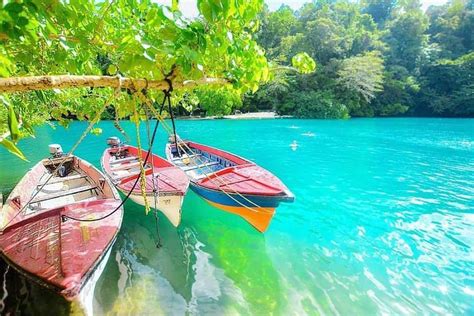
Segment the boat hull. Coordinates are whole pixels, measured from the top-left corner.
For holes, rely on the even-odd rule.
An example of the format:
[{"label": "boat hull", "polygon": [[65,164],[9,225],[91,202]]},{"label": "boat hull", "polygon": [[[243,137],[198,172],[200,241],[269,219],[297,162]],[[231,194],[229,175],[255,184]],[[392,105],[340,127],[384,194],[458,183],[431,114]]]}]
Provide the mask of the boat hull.
[{"label": "boat hull", "polygon": [[94,315],[93,303],[94,299],[95,287],[106,266],[111,253],[112,247],[115,241],[114,240],[98,265],[89,278],[85,283],[82,288],[77,298],[77,301],[81,310],[83,311],[85,315]]},{"label": "boat hull", "polygon": [[[156,204],[156,209],[164,214],[171,224],[176,227],[180,225],[181,219],[181,212],[184,196],[180,195],[165,195],[163,196],[158,196],[158,200]],[[143,196],[140,194],[136,194],[132,193],[129,198],[136,203],[140,205],[145,206],[145,202]],[[151,208],[155,209],[154,196],[147,195],[148,203]],[[121,193],[127,194],[127,192],[123,192]]]},{"label": "boat hull", "polygon": [[[78,302],[88,314],[92,312],[90,295],[93,295],[95,284],[106,264],[108,256],[116,238],[122,222],[123,210],[118,192],[113,187],[95,167],[76,157],[69,157],[68,175],[49,178],[50,173],[44,168],[63,158],[41,161],[26,174],[11,193],[2,210],[2,234],[0,234],[0,254],[10,265],[26,277],[39,284],[56,292],[70,302]],[[96,221],[78,221],[71,218],[91,220],[102,218]],[[48,184],[44,184],[46,178],[50,179]]]},{"label": "boat hull", "polygon": [[201,186],[195,183],[191,183],[191,189],[211,205],[222,210],[241,216],[259,231],[264,232],[266,231],[272,219],[276,209],[282,200],[277,197],[265,196],[243,195],[221,191],[212,190]]}]

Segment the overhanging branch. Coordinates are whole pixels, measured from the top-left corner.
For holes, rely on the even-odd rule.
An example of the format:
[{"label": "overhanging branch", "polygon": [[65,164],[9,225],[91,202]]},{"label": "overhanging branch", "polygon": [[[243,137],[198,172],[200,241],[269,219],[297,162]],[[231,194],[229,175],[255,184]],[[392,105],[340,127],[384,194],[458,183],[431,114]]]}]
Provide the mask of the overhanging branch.
[{"label": "overhanging branch", "polygon": [[[30,91],[40,90],[59,89],[90,87],[98,87],[122,88],[134,90],[140,90],[145,88],[150,89],[164,90],[168,88],[168,83],[164,80],[156,80],[136,79],[113,76],[87,76],[65,75],[49,75],[47,76],[38,76],[20,77],[0,78],[0,93],[8,93]],[[219,85],[228,84],[229,80],[218,78],[205,78],[197,80],[191,80],[179,82],[173,82],[174,89],[193,87],[203,85]]]}]

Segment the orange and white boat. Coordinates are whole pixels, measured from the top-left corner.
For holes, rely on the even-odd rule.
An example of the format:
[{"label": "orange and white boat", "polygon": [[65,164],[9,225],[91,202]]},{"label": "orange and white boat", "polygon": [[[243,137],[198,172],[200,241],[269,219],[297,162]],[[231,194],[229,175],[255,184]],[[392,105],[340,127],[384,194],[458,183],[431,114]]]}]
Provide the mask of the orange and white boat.
[{"label": "orange and white boat", "polygon": [[168,160],[186,173],[191,182],[191,189],[203,198],[210,204],[225,211],[236,214],[244,218],[260,232],[264,232],[268,227],[277,207],[282,202],[294,202],[294,196],[286,186],[274,175],[263,168],[248,160],[223,150],[189,141],[179,141],[178,148],[172,138],[166,147],[166,155]]}]

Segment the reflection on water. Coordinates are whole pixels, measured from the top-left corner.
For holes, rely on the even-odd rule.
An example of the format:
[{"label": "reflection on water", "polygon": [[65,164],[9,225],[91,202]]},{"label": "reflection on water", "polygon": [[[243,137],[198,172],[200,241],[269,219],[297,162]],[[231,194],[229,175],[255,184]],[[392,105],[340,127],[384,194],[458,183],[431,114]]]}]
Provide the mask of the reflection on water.
[{"label": "reflection on water", "polygon": [[15,315],[19,314],[30,315],[66,315],[70,314],[70,306],[64,299],[53,292],[42,287],[26,279],[2,260],[0,258],[0,282],[1,286],[0,293],[0,310],[2,315]]},{"label": "reflection on water", "polygon": [[205,220],[197,221],[196,230],[201,232],[199,236],[207,245],[206,249],[213,254],[212,262],[223,271],[224,275],[231,280],[233,294],[229,303],[236,312],[258,314],[266,313],[273,314],[278,314],[282,311],[283,295],[278,275],[267,253],[265,242],[265,236],[261,234],[256,234],[253,228],[241,224],[241,219],[214,209],[206,208],[205,201],[195,199],[194,204],[204,212]]},{"label": "reflection on water", "polygon": [[[176,230],[168,223],[164,217],[160,217],[159,233],[163,243],[161,248],[156,248],[157,234],[153,215],[145,216],[141,207],[129,202],[127,206],[126,222],[114,247],[115,257],[108,265],[106,270],[97,287],[95,311],[109,311],[115,314],[190,314],[277,313],[281,311],[282,296],[277,273],[266,253],[264,236],[256,233],[253,229],[243,229],[217,219],[207,219],[200,221],[196,227],[184,226]],[[187,212],[208,212],[210,216],[221,216],[220,211],[212,210],[195,196],[191,198],[196,206]],[[225,246],[231,241],[232,247]]]},{"label": "reflection on water", "polygon": [[[363,119],[344,121],[292,120],[244,121],[177,121],[181,136],[227,149],[255,161],[279,176],[296,195],[296,202],[279,207],[268,231],[262,236],[242,219],[211,207],[191,191],[184,200],[182,225],[176,229],[161,215],[158,228],[164,246],[156,249],[157,235],[153,214],[146,216],[142,207],[127,201],[123,226],[105,270],[96,287],[94,307],[96,314],[209,315],[376,315],[383,314],[412,315],[421,314],[474,315],[474,135],[474,120],[426,119]],[[26,280],[10,268],[6,275],[6,290],[0,290],[2,313],[43,314],[60,315],[71,313],[71,308],[58,296]],[[28,165],[0,150],[0,190],[6,193],[34,163],[46,154],[48,142],[60,142],[66,151],[81,133],[86,124],[74,123],[70,130],[41,128],[35,140],[27,140],[21,144],[31,161]],[[110,122],[101,122],[104,135],[88,137],[76,153],[97,166],[107,137],[117,133]],[[4,283],[7,266],[0,262],[0,284]],[[134,140],[134,127],[125,123],[124,127]],[[156,144],[164,144],[167,136],[160,134]],[[299,144],[295,152],[288,146],[294,141]],[[301,131],[311,131],[317,137],[309,137]],[[157,152],[162,155],[164,149],[157,146]]]}]

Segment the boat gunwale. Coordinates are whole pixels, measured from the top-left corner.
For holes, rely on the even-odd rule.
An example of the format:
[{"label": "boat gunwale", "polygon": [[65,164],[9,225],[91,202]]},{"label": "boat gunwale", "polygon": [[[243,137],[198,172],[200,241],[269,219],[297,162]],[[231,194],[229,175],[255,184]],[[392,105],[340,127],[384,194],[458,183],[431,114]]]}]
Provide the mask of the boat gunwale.
[{"label": "boat gunwale", "polygon": [[251,194],[239,192],[237,191],[239,193],[232,192],[225,190],[209,188],[210,187],[203,186],[199,183],[193,183],[191,184],[202,189],[211,191],[213,192],[227,195],[227,194],[238,197],[241,195],[245,197],[251,197],[269,199],[274,199],[277,201],[286,202],[290,202],[294,201],[294,197],[291,193],[283,191],[279,194],[275,195],[263,194]]}]

